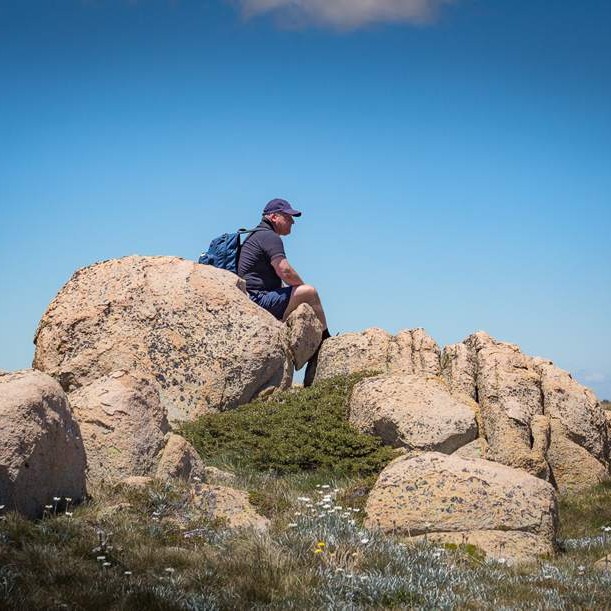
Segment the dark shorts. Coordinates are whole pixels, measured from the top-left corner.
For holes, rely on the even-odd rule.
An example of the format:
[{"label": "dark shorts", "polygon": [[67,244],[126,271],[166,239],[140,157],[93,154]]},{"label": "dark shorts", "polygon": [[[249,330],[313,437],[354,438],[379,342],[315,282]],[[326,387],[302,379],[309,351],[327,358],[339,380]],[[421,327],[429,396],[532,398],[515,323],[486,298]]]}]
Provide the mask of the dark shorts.
[{"label": "dark shorts", "polygon": [[278,320],[282,320],[290,299],[292,293],[293,287],[283,287],[274,291],[249,291],[249,295],[251,300],[274,315]]}]

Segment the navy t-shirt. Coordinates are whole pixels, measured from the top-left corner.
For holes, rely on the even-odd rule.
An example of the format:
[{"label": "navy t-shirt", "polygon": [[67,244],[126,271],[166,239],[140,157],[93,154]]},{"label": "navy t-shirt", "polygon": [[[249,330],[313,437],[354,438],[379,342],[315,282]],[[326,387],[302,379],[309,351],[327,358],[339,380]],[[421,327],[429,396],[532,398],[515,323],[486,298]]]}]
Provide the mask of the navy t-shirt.
[{"label": "navy t-shirt", "polygon": [[280,289],[283,283],[276,273],[271,263],[274,259],[286,257],[283,244],[279,235],[274,232],[272,223],[264,218],[257,228],[263,230],[252,233],[248,236],[242,245],[238,265],[238,275],[245,279],[247,291],[268,291]]}]

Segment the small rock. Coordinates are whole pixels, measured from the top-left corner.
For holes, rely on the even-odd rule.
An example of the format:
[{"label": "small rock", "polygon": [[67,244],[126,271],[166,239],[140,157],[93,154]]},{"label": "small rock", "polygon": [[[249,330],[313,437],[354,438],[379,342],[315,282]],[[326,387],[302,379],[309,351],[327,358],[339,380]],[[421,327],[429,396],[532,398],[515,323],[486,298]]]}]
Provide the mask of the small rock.
[{"label": "small rock", "polygon": [[258,514],[249,501],[248,494],[244,491],[217,485],[202,484],[193,486],[193,497],[192,502],[195,507],[203,511],[210,520],[224,520],[228,527],[233,529],[244,528],[252,528],[258,531],[266,531],[269,526],[269,520]]},{"label": "small rock", "polygon": [[608,554],[594,563],[594,568],[600,571],[611,573],[611,554]]},{"label": "small rock", "polygon": [[137,490],[143,489],[150,485],[153,481],[153,478],[149,476],[130,476],[123,479],[118,482],[118,485],[123,486]]},{"label": "small rock", "polygon": [[204,467],[204,481],[210,484],[215,484],[228,486],[232,486],[236,483],[237,479],[236,475],[234,473],[211,466]]},{"label": "small rock", "polygon": [[156,471],[156,477],[164,480],[177,478],[189,481],[195,477],[205,479],[205,467],[203,462],[195,449],[186,439],[179,435],[171,433],[164,448],[161,459]]}]

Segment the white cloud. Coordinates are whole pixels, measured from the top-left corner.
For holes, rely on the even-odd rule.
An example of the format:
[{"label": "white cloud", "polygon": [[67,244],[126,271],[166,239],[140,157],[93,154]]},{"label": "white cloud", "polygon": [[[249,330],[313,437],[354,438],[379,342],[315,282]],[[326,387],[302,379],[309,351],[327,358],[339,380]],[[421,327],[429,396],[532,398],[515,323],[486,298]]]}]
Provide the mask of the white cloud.
[{"label": "white cloud", "polygon": [[610,376],[600,371],[590,370],[586,369],[582,369],[575,372],[575,377],[579,378],[583,383],[588,384],[599,384],[603,383],[610,382],[611,380]]},{"label": "white cloud", "polygon": [[312,24],[330,26],[343,29],[354,29],[375,22],[404,22],[420,24],[429,22],[434,19],[440,7],[445,4],[450,4],[458,0],[237,0],[245,16],[250,17],[269,13],[277,17],[285,24],[295,26],[304,26]]}]

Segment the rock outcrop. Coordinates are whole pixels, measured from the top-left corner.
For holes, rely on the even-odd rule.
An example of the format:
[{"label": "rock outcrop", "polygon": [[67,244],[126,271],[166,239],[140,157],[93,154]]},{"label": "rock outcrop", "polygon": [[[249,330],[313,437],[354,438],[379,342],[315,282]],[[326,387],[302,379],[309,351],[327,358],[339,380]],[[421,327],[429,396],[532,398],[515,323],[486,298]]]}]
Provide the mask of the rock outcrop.
[{"label": "rock outcrop", "polygon": [[465,396],[461,402],[450,393],[444,381],[439,378],[404,374],[397,374],[365,378],[354,387],[349,405],[349,419],[360,431],[377,435],[388,445],[413,449],[437,451],[449,454],[477,438],[476,403]]},{"label": "rock outcrop", "polygon": [[379,328],[371,328],[359,333],[348,333],[327,339],[322,345],[319,355],[315,381],[339,375],[365,371],[375,371],[381,373],[401,373],[434,376],[440,374],[440,350],[435,341],[422,329],[405,330],[394,336]]},{"label": "rock outcrop", "polygon": [[574,381],[569,374],[556,367],[549,361],[523,354],[516,345],[500,342],[482,332],[477,332],[461,343],[445,347],[442,357],[442,375],[453,392],[467,394],[479,404],[481,428],[480,433],[485,439],[485,458],[523,469],[537,476],[551,481],[562,491],[586,488],[607,478],[609,471],[609,440],[604,414],[594,395],[586,388]]},{"label": "rock outcrop", "polygon": [[550,484],[523,471],[485,460],[467,460],[434,452],[412,457],[400,457],[388,465],[381,474],[367,500],[365,527],[412,538],[426,536],[429,540],[444,543],[471,543],[482,549],[489,557],[528,561],[540,555],[553,553],[557,524],[557,507],[555,491]]},{"label": "rock outcrop", "polygon": [[308,304],[301,304],[289,315],[286,321],[289,349],[295,369],[301,369],[316,351],[321,343],[323,328],[314,311]]},{"label": "rock outcrop", "polygon": [[45,505],[56,505],[55,497],[69,497],[75,502],[82,498],[86,493],[85,470],[85,454],[78,425],[72,416],[65,393],[57,382],[46,374],[31,369],[0,375],[0,502],[9,510],[16,510],[33,519],[42,515]]},{"label": "rock outcrop", "polygon": [[[68,393],[117,371],[139,372],[153,377],[159,383],[161,403],[171,421],[190,419],[208,411],[227,409],[247,402],[267,387],[288,388],[292,380],[292,365],[285,327],[270,314],[250,301],[244,291],[243,281],[232,273],[174,257],[150,257],[130,256],[122,259],[106,261],[77,271],[54,299],[41,320],[35,338],[36,348],[34,367],[55,377]],[[301,361],[305,356],[293,346]]]},{"label": "rock outcrop", "polygon": [[169,429],[165,411],[160,403],[158,387],[155,381],[142,373],[114,372],[70,393],[69,398],[75,418],[79,423],[87,457],[87,477],[89,482],[115,481],[131,476],[148,476],[154,472]]}]

